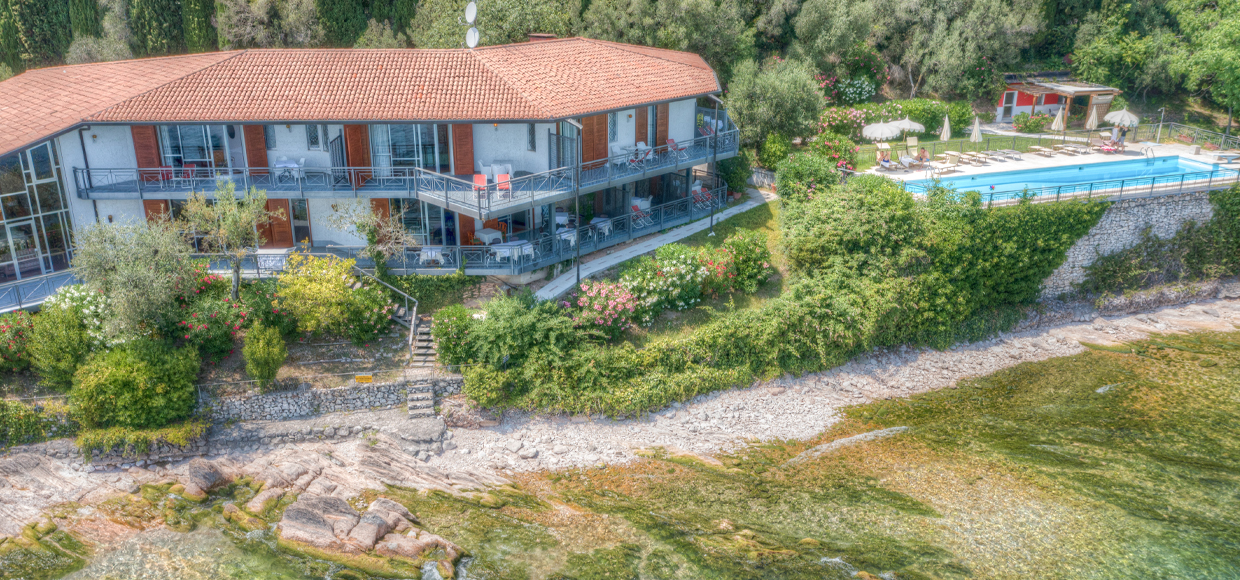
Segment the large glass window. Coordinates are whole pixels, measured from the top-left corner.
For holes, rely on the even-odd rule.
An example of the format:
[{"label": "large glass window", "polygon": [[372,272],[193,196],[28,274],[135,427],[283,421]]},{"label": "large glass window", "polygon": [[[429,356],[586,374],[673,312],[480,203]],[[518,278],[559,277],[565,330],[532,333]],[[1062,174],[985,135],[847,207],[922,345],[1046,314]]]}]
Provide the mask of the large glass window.
[{"label": "large glass window", "polygon": [[53,142],[46,142],[21,152],[0,158],[0,238],[0,283],[29,278],[68,268],[71,254],[71,236],[72,226],[64,193],[58,154]]},{"label": "large glass window", "polygon": [[442,173],[448,173],[450,156],[447,139],[447,125],[437,124],[395,124],[391,125],[371,125],[370,131],[372,163],[377,167],[419,167]]},{"label": "large glass window", "polygon": [[164,125],[160,128],[160,141],[163,165],[181,167],[191,164],[198,168],[228,167],[227,139],[224,125]]}]

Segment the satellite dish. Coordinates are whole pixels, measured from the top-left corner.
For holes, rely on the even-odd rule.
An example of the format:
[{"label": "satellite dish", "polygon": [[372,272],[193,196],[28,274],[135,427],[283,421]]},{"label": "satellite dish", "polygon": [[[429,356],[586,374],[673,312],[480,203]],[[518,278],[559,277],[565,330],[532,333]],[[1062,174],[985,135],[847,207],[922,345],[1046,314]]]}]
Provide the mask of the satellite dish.
[{"label": "satellite dish", "polygon": [[475,2],[470,1],[465,8],[465,18],[466,22],[472,25],[475,21],[477,16],[477,8]]},{"label": "satellite dish", "polygon": [[475,48],[478,44],[480,35],[478,30],[472,26],[466,33],[466,44],[470,49]]}]

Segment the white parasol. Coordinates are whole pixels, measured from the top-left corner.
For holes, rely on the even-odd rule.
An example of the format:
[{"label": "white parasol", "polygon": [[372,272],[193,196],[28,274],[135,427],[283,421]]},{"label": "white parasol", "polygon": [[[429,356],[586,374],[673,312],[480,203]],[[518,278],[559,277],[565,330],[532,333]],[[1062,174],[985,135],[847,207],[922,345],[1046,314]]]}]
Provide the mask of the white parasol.
[{"label": "white parasol", "polygon": [[949,116],[945,115],[942,128],[940,134],[940,140],[944,141],[948,141],[951,137],[951,132]]},{"label": "white parasol", "polygon": [[888,123],[897,127],[903,131],[920,133],[925,131],[925,127],[923,125],[913,121],[908,116],[904,119],[895,121]]},{"label": "white parasol", "polygon": [[1097,111],[1095,107],[1091,107],[1091,111],[1084,128],[1087,130],[1092,130],[1097,129],[1099,122],[1097,116]]},{"label": "white parasol", "polygon": [[1066,121],[1065,117],[1066,111],[1066,107],[1061,107],[1059,110],[1051,127],[1051,131],[1061,132],[1066,130]]},{"label": "white parasol", "polygon": [[1104,120],[1116,126],[1120,126],[1132,128],[1137,126],[1140,120],[1137,116],[1126,109],[1110,112],[1104,116]]},{"label": "white parasol", "polygon": [[877,124],[868,125],[862,128],[862,136],[868,139],[876,141],[883,141],[897,137],[901,134],[901,129],[890,123],[875,123]]}]

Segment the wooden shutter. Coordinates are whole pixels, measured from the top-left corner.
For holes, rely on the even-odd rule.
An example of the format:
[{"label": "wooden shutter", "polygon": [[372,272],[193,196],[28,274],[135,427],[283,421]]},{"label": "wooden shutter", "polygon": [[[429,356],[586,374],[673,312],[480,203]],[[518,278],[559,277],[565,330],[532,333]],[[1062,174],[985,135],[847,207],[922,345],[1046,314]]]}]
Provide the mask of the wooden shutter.
[{"label": "wooden shutter", "polygon": [[641,142],[649,145],[648,132],[649,121],[648,120],[648,106],[637,107],[635,119],[635,142]]},{"label": "wooden shutter", "polygon": [[[473,241],[475,237],[475,219],[468,216],[464,216],[459,219],[460,225],[460,233],[459,237],[460,245],[473,245]],[[497,222],[493,225],[498,226],[498,220],[489,220]],[[484,225],[484,227],[493,227],[490,225]],[[499,229],[497,226],[493,229]]]},{"label": "wooden shutter", "polygon": [[243,132],[246,163],[251,170],[251,175],[265,175],[269,172],[265,169],[269,167],[264,129],[262,125],[244,125]]},{"label": "wooden shutter", "polygon": [[169,202],[166,200],[143,200],[143,207],[147,221],[155,221],[165,217],[170,218],[169,211]]},{"label": "wooden shutter", "polygon": [[290,219],[289,199],[267,199],[266,208],[268,212],[279,212],[279,216],[273,217],[259,229],[264,239],[263,248],[292,248],[294,242]]},{"label": "wooden shutter", "polygon": [[468,124],[453,124],[451,128],[453,164],[453,173],[457,175],[474,175],[474,155],[472,125]]},{"label": "wooden shutter", "polygon": [[[372,166],[370,153],[368,125],[360,124],[344,125],[344,137],[346,153],[346,165],[351,168],[368,168]],[[349,169],[350,179],[354,187],[362,187],[372,176],[369,171],[356,169]]]},{"label": "wooden shutter", "polygon": [[140,176],[142,180],[147,182],[160,180],[160,173],[157,169],[162,166],[156,127],[152,125],[133,125],[131,131],[137,165],[139,169],[155,169],[154,171],[141,171]]},{"label": "wooden shutter", "polygon": [[582,157],[583,168],[590,169],[598,167],[604,163],[607,156],[608,136],[608,115],[602,114],[583,118],[581,135]]},{"label": "wooden shutter", "polygon": [[668,138],[668,128],[669,104],[665,103],[657,106],[656,111],[656,135],[655,142],[648,145],[654,147],[664,147]]}]

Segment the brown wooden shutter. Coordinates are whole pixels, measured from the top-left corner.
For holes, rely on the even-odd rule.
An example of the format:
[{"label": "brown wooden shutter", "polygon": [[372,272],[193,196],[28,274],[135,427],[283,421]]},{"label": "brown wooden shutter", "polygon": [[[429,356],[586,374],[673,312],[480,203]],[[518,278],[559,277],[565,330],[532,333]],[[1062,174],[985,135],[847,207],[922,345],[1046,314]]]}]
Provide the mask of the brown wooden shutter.
[{"label": "brown wooden shutter", "polygon": [[656,134],[655,143],[648,144],[652,147],[661,147],[666,145],[666,141],[668,137],[668,128],[669,104],[665,103],[657,106],[656,111]]},{"label": "brown wooden shutter", "polygon": [[583,168],[589,169],[601,166],[606,161],[600,162],[598,160],[605,160],[607,156],[608,134],[608,115],[604,114],[582,118],[582,137],[581,135]]},{"label": "brown wooden shutter", "polygon": [[[475,234],[475,219],[468,216],[460,216],[460,231],[459,240],[461,245],[473,245]],[[496,222],[494,226],[500,225],[497,220],[490,220]],[[489,224],[484,227],[492,227]],[[498,229],[498,227],[493,228]]]},{"label": "brown wooden shutter", "polygon": [[648,106],[637,107],[636,115],[635,138],[635,143],[640,142],[645,143],[649,146],[648,131],[649,122],[648,119]]},{"label": "brown wooden shutter", "polygon": [[152,125],[133,125],[131,131],[138,169],[156,169],[152,171],[141,171],[140,176],[143,181],[157,181],[161,178],[160,173],[157,169],[161,166],[161,160],[156,127]]},{"label": "brown wooden shutter", "polygon": [[453,173],[457,175],[474,175],[474,155],[472,125],[468,124],[455,124],[451,126],[452,137]]},{"label": "brown wooden shutter", "polygon": [[266,203],[266,209],[270,212],[279,212],[279,216],[273,217],[259,229],[264,238],[263,248],[293,248],[293,237],[290,219],[289,199],[269,199]]},{"label": "brown wooden shutter", "polygon": [[143,200],[143,207],[147,221],[155,221],[165,217],[170,219],[169,210],[169,202],[166,200]]},{"label": "brown wooden shutter", "polygon": [[251,169],[251,175],[265,175],[269,172],[265,169],[269,167],[264,129],[262,125],[244,125],[243,132],[245,153],[247,166]]},{"label": "brown wooden shutter", "polygon": [[[344,131],[347,165],[351,168],[371,168],[371,157],[369,145],[369,138],[368,125],[344,125]],[[370,172],[353,169],[349,174],[354,187],[360,187],[371,178]]]}]

